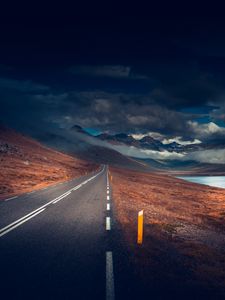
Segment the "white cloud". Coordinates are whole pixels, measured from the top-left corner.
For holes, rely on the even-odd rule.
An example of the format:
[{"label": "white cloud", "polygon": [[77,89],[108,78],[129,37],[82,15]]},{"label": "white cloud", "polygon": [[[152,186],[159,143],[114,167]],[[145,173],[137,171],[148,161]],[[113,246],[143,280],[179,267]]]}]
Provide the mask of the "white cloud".
[{"label": "white cloud", "polygon": [[205,138],[214,134],[224,134],[225,136],[225,128],[223,127],[219,127],[218,125],[213,122],[212,122],[205,124],[200,124],[196,122],[192,121],[189,121],[188,123],[193,132],[197,135],[196,136],[200,138],[200,140],[202,136],[203,137]]},{"label": "white cloud", "polygon": [[141,134],[130,134],[134,139],[139,140],[143,138],[148,136],[160,141],[162,141],[165,137],[165,136],[157,132],[148,132],[144,134],[139,133]]},{"label": "white cloud", "polygon": [[129,135],[131,136],[135,139],[137,140],[141,140],[142,138],[146,136],[146,134],[133,134]]},{"label": "white cloud", "polygon": [[199,144],[202,142],[198,139],[196,139],[188,141],[186,140],[184,141],[181,136],[177,136],[179,137],[169,138],[170,139],[164,138],[162,141],[162,143],[166,145],[167,144],[169,144],[175,142],[185,146],[186,145]]},{"label": "white cloud", "polygon": [[169,144],[175,142],[180,144],[181,145],[186,145],[199,144],[202,142],[198,139],[188,140],[183,140],[182,136],[179,136],[171,138],[166,138],[166,136],[161,134],[157,132],[147,132],[149,133],[141,134],[131,134],[131,135],[134,139],[139,140],[143,138],[144,137],[149,136],[155,139],[161,141],[164,145]]}]

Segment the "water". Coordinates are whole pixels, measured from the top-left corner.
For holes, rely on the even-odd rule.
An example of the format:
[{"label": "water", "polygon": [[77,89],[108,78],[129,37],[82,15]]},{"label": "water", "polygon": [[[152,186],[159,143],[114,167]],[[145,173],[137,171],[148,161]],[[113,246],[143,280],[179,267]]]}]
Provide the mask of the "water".
[{"label": "water", "polygon": [[215,187],[225,188],[225,176],[179,176],[178,178],[186,180],[191,182],[198,183]]}]

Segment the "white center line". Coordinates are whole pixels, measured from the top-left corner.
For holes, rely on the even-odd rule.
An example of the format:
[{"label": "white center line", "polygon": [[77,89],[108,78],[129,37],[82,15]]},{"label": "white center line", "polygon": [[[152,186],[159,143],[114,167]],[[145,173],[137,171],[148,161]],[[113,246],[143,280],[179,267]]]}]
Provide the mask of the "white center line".
[{"label": "white center line", "polygon": [[108,202],[110,199],[110,197],[108,195],[107,198]]},{"label": "white center line", "polygon": [[70,194],[72,193],[70,192],[69,192],[65,194],[58,199],[51,203],[55,204],[61,200],[66,197]]},{"label": "white center line", "polygon": [[15,197],[11,197],[4,200],[5,201],[9,201],[14,199],[18,197],[19,196],[13,196]]},{"label": "white center line", "polygon": [[107,253],[106,251],[106,300],[114,300],[115,298],[115,291],[114,282],[113,265],[113,259],[112,252],[108,251]]},{"label": "white center line", "polygon": [[111,230],[111,224],[110,217],[106,217],[106,230]]},{"label": "white center line", "polygon": [[107,190],[107,194],[109,194],[109,190]]},{"label": "white center line", "polygon": [[[72,188],[66,192],[54,199],[50,201],[26,215],[17,220],[10,224],[0,229],[0,237],[4,235],[14,229],[27,221],[35,216],[41,212],[48,206],[53,203],[57,203],[57,202],[65,197],[71,193],[71,191],[79,188],[83,185],[92,180],[104,172],[105,168],[103,168],[102,171],[91,177],[78,186]],[[15,197],[17,197],[16,195]]]},{"label": "white center line", "polygon": [[1,233],[0,232],[0,237],[1,237],[17,227],[26,222],[38,214],[39,214],[45,210],[45,209],[46,208],[42,209],[37,212],[29,217],[25,219],[13,226]]},{"label": "white center line", "polygon": [[111,204],[107,203],[107,208],[108,212],[110,209],[110,205]]}]

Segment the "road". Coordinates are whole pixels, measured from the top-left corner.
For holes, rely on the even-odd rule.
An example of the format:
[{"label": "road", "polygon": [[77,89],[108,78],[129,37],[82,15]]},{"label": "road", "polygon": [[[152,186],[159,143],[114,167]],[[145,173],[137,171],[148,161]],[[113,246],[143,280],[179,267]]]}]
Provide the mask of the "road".
[{"label": "road", "polygon": [[108,173],[107,166],[102,166],[100,171],[41,190],[14,198],[6,199],[0,203],[0,237],[1,295],[1,299],[126,299],[129,295],[129,289],[130,273],[127,267],[126,254],[122,249],[120,234],[113,216],[113,204],[110,184],[108,180]]}]

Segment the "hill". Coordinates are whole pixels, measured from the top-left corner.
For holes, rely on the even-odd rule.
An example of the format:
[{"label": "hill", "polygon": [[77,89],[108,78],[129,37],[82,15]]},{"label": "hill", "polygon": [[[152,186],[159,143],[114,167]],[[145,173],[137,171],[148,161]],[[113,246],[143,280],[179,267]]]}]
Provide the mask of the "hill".
[{"label": "hill", "polygon": [[1,125],[0,128],[0,162],[1,166],[0,181],[0,198],[4,198],[15,194],[22,193],[41,188],[45,186],[72,178],[81,176],[86,172],[90,172],[97,168],[95,164],[78,159],[51,149],[45,146],[33,139],[25,136]]},{"label": "hill", "polygon": [[77,157],[82,160],[88,161],[94,163],[103,164],[107,164],[127,168],[131,168],[135,170],[140,170],[144,171],[149,170],[153,170],[150,166],[144,163],[123,154],[115,150],[112,145],[104,141],[99,140],[85,132],[80,126],[76,125],[66,132],[60,130],[54,133],[47,133],[40,135],[36,138],[48,146],[57,150],[62,151],[70,155]]}]

